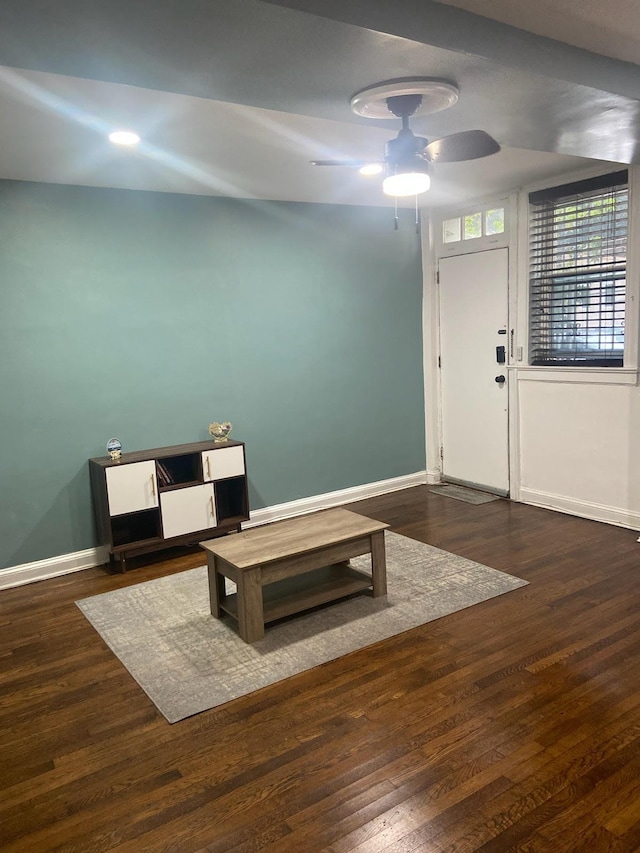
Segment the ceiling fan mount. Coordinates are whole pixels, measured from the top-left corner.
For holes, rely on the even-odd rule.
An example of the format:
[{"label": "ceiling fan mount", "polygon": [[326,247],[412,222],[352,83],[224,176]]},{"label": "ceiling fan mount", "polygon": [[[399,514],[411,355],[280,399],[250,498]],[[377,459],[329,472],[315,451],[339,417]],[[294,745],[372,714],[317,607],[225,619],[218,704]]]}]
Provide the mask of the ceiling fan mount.
[{"label": "ceiling fan mount", "polygon": [[[354,113],[363,117],[378,119],[393,119],[401,116],[409,104],[413,104],[413,110],[407,115],[425,115],[450,108],[458,101],[459,91],[454,82],[437,78],[418,77],[414,78],[399,78],[382,82],[365,88],[355,93],[350,99],[350,104]],[[398,114],[392,109],[392,105],[403,111]]]},{"label": "ceiling fan mount", "polygon": [[389,111],[393,116],[402,119],[402,127],[397,136],[385,143],[385,164],[396,167],[401,163],[420,156],[428,143],[426,138],[416,136],[409,126],[409,118],[415,114],[422,105],[422,95],[417,93],[407,93],[386,97],[386,104]]},{"label": "ceiling fan mount", "polygon": [[[352,110],[357,114],[368,118],[401,119],[402,127],[397,136],[386,143],[384,158],[379,165],[385,167],[387,175],[383,185],[384,192],[393,195],[414,195],[429,188],[429,167],[432,163],[465,161],[492,155],[500,150],[500,145],[487,132],[480,130],[463,131],[432,141],[415,135],[409,126],[409,117],[428,114],[452,107],[458,101],[458,88],[453,82],[432,78],[401,78],[380,83],[357,92],[350,100]],[[361,169],[371,165],[370,161],[342,160],[315,160],[312,165],[344,166]]]},{"label": "ceiling fan mount", "polygon": [[422,95],[418,94],[404,94],[386,97],[387,108],[393,115],[402,119],[406,119],[415,114],[422,104]]}]

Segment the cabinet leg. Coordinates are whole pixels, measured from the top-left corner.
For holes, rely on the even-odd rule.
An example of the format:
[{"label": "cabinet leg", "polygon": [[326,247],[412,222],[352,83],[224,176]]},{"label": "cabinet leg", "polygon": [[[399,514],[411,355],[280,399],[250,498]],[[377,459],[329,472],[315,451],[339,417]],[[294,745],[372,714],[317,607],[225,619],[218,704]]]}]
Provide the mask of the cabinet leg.
[{"label": "cabinet leg", "polygon": [[126,557],[125,552],[120,552],[119,556],[120,570],[121,573],[125,574],[127,569],[126,564]]}]

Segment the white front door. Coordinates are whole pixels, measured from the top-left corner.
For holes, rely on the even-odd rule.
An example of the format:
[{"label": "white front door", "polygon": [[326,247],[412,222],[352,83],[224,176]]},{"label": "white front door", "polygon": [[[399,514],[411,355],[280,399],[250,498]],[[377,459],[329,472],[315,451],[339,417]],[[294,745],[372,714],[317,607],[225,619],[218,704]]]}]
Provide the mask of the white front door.
[{"label": "white front door", "polygon": [[508,404],[508,375],[506,362],[509,348],[508,311],[508,249],[502,248],[440,259],[439,266],[441,400],[442,426],[442,462],[444,479],[481,487],[495,493],[509,495]]}]

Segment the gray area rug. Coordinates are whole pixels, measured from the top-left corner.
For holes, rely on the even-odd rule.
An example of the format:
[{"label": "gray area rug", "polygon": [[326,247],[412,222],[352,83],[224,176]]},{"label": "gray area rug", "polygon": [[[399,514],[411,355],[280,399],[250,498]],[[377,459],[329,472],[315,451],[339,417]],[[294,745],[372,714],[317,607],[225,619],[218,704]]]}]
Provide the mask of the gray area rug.
[{"label": "gray area rug", "polygon": [[[173,723],[409,629],[526,585],[526,581],[386,530],[388,596],[375,599],[366,593],[268,626],[264,639],[250,646],[240,639],[230,618],[219,620],[210,615],[206,567],[198,568],[85,599],[75,603],[169,722]],[[370,556],[352,559],[352,567],[370,570]]]},{"label": "gray area rug", "polygon": [[466,487],[455,485],[445,485],[441,486],[435,486],[429,489],[430,492],[471,504],[478,505],[502,499],[498,496]]}]

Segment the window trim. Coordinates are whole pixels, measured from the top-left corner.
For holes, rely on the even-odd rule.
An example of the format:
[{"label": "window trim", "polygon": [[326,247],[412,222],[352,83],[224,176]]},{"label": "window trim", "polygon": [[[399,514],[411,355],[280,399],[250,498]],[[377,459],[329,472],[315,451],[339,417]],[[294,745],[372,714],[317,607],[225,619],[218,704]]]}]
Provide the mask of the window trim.
[{"label": "window trim", "polygon": [[[606,385],[637,385],[640,379],[639,360],[640,332],[640,165],[629,165],[629,226],[627,268],[627,299],[626,303],[624,367],[594,368],[576,367],[568,369],[546,366],[532,366],[528,362],[529,342],[529,193],[538,190],[611,172],[611,163],[608,169],[601,165],[540,179],[524,185],[518,190],[516,203],[517,213],[514,217],[516,264],[516,278],[514,314],[515,336],[515,352],[514,365],[517,377],[548,382],[594,384],[603,384],[598,377],[606,372]],[[615,164],[616,168],[625,164]]]},{"label": "window trim", "polygon": [[517,379],[521,381],[558,382],[565,384],[588,384],[636,386],[638,381],[638,372],[637,368],[617,367],[573,367],[525,365],[517,364],[515,370]]}]

